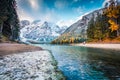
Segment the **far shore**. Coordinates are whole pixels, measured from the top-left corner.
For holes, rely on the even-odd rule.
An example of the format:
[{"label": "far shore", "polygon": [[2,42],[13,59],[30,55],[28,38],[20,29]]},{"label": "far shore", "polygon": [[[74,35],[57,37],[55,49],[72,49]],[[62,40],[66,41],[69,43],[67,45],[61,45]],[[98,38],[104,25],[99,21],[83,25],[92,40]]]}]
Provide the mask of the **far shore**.
[{"label": "far shore", "polygon": [[86,44],[82,43],[77,43],[79,44],[69,44],[73,46],[78,46],[87,47],[96,48],[109,49],[120,50],[120,44],[115,44],[103,43],[105,44],[99,43],[84,43]]}]

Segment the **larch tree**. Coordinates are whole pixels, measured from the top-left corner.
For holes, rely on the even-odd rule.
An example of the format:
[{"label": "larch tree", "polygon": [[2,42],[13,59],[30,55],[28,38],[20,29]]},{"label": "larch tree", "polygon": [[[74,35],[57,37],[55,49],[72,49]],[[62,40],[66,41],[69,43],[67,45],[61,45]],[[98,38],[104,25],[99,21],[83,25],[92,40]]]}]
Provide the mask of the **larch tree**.
[{"label": "larch tree", "polygon": [[120,13],[120,6],[116,5],[115,4],[114,0],[110,0],[110,5],[106,8],[104,12],[107,17],[109,17],[109,20],[108,21],[110,25],[109,29],[112,31],[110,32],[117,31],[117,34],[115,35],[119,36],[120,35],[119,32],[119,27],[120,25],[118,24],[118,20]]}]

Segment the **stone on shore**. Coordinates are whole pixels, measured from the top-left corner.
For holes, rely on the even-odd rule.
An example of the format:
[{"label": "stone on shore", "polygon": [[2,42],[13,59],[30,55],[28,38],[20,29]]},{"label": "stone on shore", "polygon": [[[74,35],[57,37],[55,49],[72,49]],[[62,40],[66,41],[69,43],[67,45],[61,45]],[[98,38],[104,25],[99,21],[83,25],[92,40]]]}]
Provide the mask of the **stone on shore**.
[{"label": "stone on shore", "polygon": [[26,52],[17,54],[13,54],[9,55],[0,56],[0,80],[65,80],[65,79],[62,74],[58,69],[57,71],[57,64],[50,52],[46,51],[35,51],[33,52]]}]

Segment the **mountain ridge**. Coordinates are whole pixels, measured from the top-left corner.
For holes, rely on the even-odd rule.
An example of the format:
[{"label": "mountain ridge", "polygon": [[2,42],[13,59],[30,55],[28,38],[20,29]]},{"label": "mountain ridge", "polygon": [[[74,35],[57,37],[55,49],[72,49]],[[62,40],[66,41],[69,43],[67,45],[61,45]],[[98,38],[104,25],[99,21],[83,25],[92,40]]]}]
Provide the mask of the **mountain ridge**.
[{"label": "mountain ridge", "polygon": [[[79,33],[79,34],[83,32],[81,31],[84,30],[83,33],[86,33],[87,26],[90,20],[94,17],[94,20],[96,18],[98,14],[102,14],[104,9],[104,8],[100,9],[99,9],[89,13],[81,17],[83,18],[79,20],[66,29],[64,33],[62,34],[71,33]],[[80,33],[79,32],[78,30],[80,30]],[[77,32],[75,32],[75,31],[76,31]]]},{"label": "mountain ridge", "polygon": [[[107,1],[106,2],[104,8],[101,8],[93,11],[85,15],[83,15],[81,19],[74,23],[69,27],[66,29],[64,33],[52,42],[53,43],[63,44],[64,43],[71,43],[76,42],[74,43],[81,42],[82,42],[88,39],[88,33],[89,35],[88,31],[87,33],[88,27],[89,26],[91,25],[89,24],[92,20],[93,19],[93,24],[96,24],[94,22],[99,21],[97,19],[106,15],[103,15],[107,8],[112,5],[117,6],[119,6],[120,5],[120,1],[116,0],[109,0]],[[106,29],[110,30],[108,25],[108,28]],[[110,33],[111,37],[113,33]],[[91,28],[93,27],[92,25]],[[109,25],[109,21],[108,24]],[[92,32],[94,32],[93,30]]]},{"label": "mountain ridge", "polygon": [[41,20],[37,21],[39,20],[31,22],[31,24],[26,26],[25,27],[21,29],[21,38],[23,41],[23,38],[27,40],[31,40],[37,42],[35,41],[39,42],[44,43],[49,43],[50,42],[62,34],[66,28],[67,27],[60,27],[57,25],[53,23],[45,21],[43,23]]}]

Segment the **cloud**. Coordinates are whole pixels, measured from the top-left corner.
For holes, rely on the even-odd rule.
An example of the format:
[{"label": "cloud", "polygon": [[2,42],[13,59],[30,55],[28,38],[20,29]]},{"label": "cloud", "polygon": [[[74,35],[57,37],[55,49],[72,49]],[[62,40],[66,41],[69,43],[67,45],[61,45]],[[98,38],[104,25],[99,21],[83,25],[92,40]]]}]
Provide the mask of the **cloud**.
[{"label": "cloud", "polygon": [[[56,14],[54,9],[49,9],[49,7],[46,7],[44,6],[44,11],[42,11],[42,9],[40,9],[38,11],[34,11],[34,13],[30,13],[30,12],[28,12],[28,10],[24,9],[24,7],[21,4],[23,4],[25,2],[21,0],[17,0],[17,5],[18,7],[17,7],[17,12],[20,20],[29,20],[29,21],[34,21],[34,20],[37,20],[39,19],[43,21],[55,22],[59,20],[59,17],[58,14]],[[41,7],[42,8],[42,5],[40,5],[42,3],[42,0],[39,1],[40,4],[38,5],[38,0],[26,0],[29,1],[30,4],[30,7],[34,10],[36,9],[37,10],[36,7],[40,5]]]},{"label": "cloud", "polygon": [[73,0],[73,2],[77,2],[82,0]]},{"label": "cloud", "polygon": [[93,4],[94,2],[95,1],[91,0],[90,3]]},{"label": "cloud", "polygon": [[[52,9],[46,6],[45,5],[44,8],[43,12],[42,9],[39,9],[40,7],[44,7],[40,5],[42,2],[41,1],[43,0],[39,0],[40,1],[39,3],[38,0],[28,0],[26,1],[29,1],[28,7],[29,6],[29,4],[32,9],[36,8],[36,6],[38,6],[39,11],[36,11],[33,13],[28,12],[28,10],[24,9],[25,8],[21,6],[23,5],[19,5],[17,10],[19,18],[21,19],[19,20],[27,20],[32,21],[40,19],[42,21],[46,21],[55,23],[59,25],[60,26],[66,26],[64,25],[69,26],[76,22],[80,19],[82,18],[80,17],[76,17],[78,18],[68,20],[64,20],[64,19],[62,16],[55,11],[57,9]],[[66,4],[68,7],[68,3],[66,1],[60,0],[56,0],[55,4],[54,2],[54,7],[56,4],[56,8],[60,9],[64,9],[62,8],[66,7]],[[81,14],[84,12],[85,8],[80,6],[77,8],[72,9],[74,10],[74,12],[78,14],[78,13]],[[18,4],[20,4],[20,2],[24,3],[24,1],[20,0],[18,0]],[[76,0],[79,1],[81,0]],[[62,17],[63,19],[61,19]]]},{"label": "cloud", "polygon": [[57,25],[61,26],[60,27],[64,26],[68,26],[68,27],[75,23],[76,22],[82,19],[83,16],[87,15],[93,11],[89,11],[91,12],[88,12],[82,15],[77,17],[77,18],[66,21],[64,20],[59,20],[57,23]]},{"label": "cloud", "polygon": [[24,1],[20,0],[16,0],[17,4],[17,13],[20,20],[21,21],[22,20],[26,20],[33,21],[34,19],[30,14],[26,12],[27,11],[23,9],[21,5],[21,3],[22,5]]},{"label": "cloud", "polygon": [[68,3],[64,0],[56,0],[54,4],[54,6],[58,9],[65,9],[63,8],[67,7]]},{"label": "cloud", "polygon": [[73,0],[74,2],[78,2],[80,0]]},{"label": "cloud", "polygon": [[26,20],[33,21],[35,19],[33,17],[29,15],[29,14],[19,7],[18,6],[17,12],[18,16],[21,22],[21,20]]},{"label": "cloud", "polygon": [[37,10],[39,9],[39,4],[42,2],[42,0],[40,0],[41,2],[39,3],[39,0],[32,0],[28,0],[29,3],[32,9]]},{"label": "cloud", "polygon": [[59,16],[56,14],[54,9],[50,10],[52,9],[47,8],[45,13],[43,13],[41,19],[45,21],[54,22],[58,21],[59,20]]},{"label": "cloud", "polygon": [[73,11],[76,13],[82,14],[83,13],[85,9],[84,6],[80,6],[77,8],[73,8]]}]

